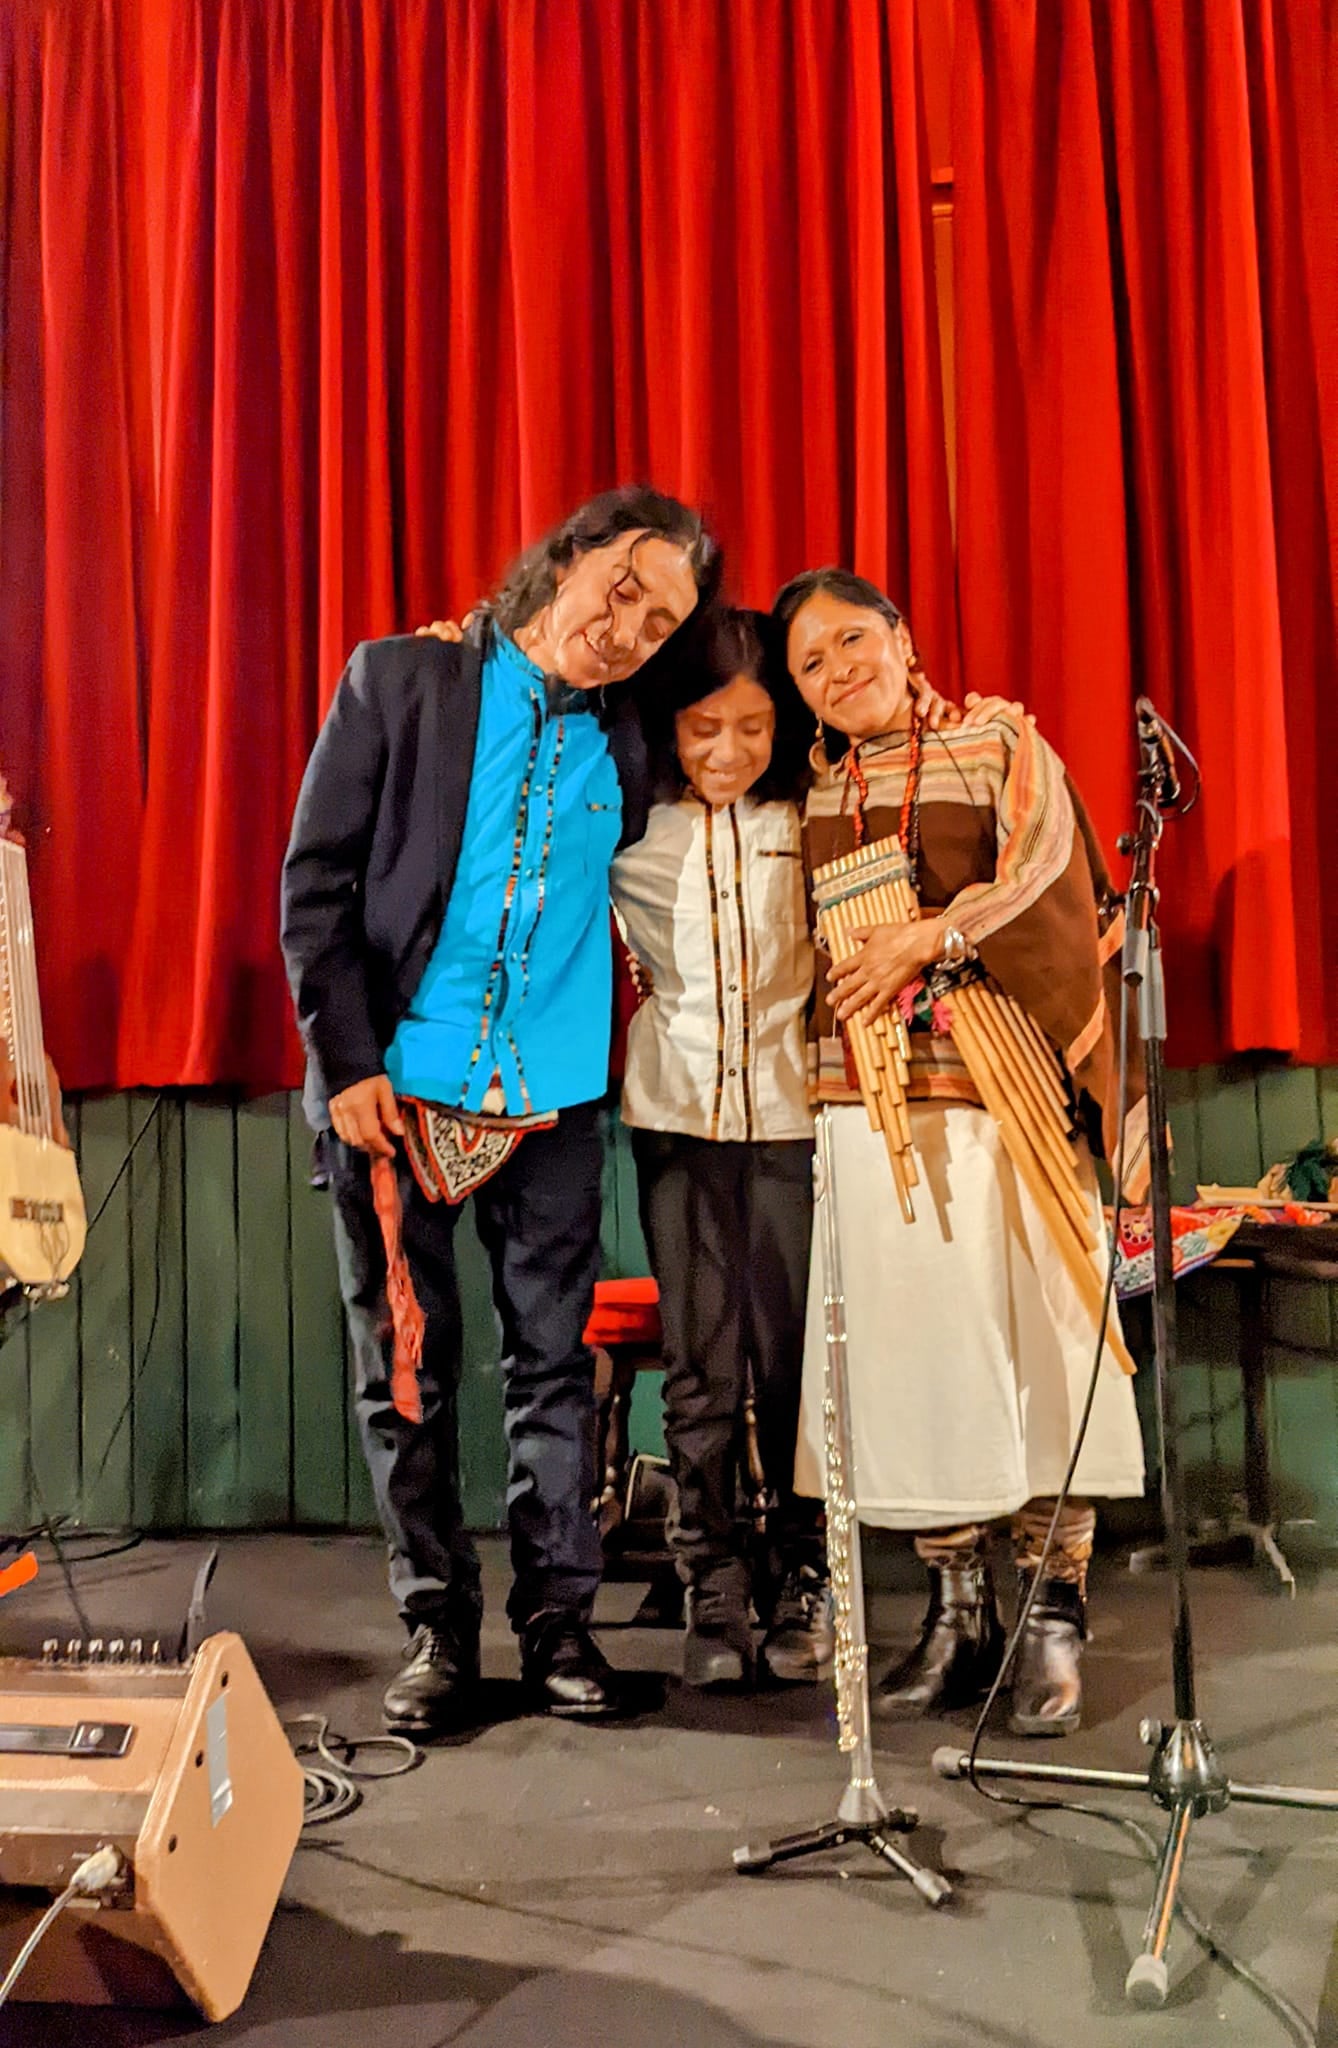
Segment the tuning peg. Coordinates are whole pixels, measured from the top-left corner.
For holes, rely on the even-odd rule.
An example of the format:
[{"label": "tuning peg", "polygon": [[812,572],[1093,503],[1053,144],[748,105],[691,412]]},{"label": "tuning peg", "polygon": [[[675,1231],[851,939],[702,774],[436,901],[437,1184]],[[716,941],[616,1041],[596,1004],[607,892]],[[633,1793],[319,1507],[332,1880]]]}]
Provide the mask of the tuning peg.
[{"label": "tuning peg", "polygon": [[129,1651],[129,1660],[136,1665],[144,1662],[144,1648],[143,1639],[135,1638],[130,1640]]},{"label": "tuning peg", "polygon": [[109,1641],[107,1648],[108,1662],[119,1663],[123,1661],[125,1650],[125,1641],[121,1638],[116,1638]]},{"label": "tuning peg", "polygon": [[67,1641],[65,1653],[66,1661],[74,1663],[80,1661],[83,1653],[83,1638],[72,1638]]},{"label": "tuning peg", "polygon": [[89,1641],[87,1648],[87,1662],[102,1662],[104,1647],[103,1638],[94,1638]]},{"label": "tuning peg", "polygon": [[160,1639],[155,1638],[151,1645],[149,1661],[154,1665],[159,1665],[163,1662],[162,1648]]},{"label": "tuning peg", "polygon": [[44,1640],[42,1647],[42,1657],[44,1662],[51,1663],[58,1661],[60,1649],[59,1638],[49,1638]]}]

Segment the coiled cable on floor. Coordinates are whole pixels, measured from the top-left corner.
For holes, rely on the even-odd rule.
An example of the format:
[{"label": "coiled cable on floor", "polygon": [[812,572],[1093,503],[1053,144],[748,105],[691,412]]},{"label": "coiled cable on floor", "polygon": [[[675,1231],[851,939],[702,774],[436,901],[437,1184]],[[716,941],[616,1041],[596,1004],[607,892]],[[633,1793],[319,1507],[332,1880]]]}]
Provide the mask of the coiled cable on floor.
[{"label": "coiled cable on floor", "polygon": [[[302,1767],[304,1782],[304,1829],[330,1823],[346,1817],[362,1804],[362,1784],[405,1775],[422,1764],[426,1752],[408,1738],[393,1733],[349,1739],[332,1731],[327,1716],[311,1714],[294,1717],[283,1724],[294,1753]],[[375,1749],[395,1751],[397,1760],[371,1769],[358,1767],[353,1760],[361,1753]]]}]

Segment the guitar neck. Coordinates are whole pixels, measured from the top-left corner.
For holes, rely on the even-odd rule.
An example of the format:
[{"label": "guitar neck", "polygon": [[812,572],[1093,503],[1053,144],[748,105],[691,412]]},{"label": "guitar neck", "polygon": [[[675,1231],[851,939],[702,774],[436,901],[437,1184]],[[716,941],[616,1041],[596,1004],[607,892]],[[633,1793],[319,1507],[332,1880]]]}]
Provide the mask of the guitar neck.
[{"label": "guitar neck", "polygon": [[44,1044],[26,856],[21,845],[11,839],[0,839],[0,1028],[13,1091],[12,1107],[0,1103],[0,1120],[15,1121],[27,1134],[44,1139],[56,1136]]}]

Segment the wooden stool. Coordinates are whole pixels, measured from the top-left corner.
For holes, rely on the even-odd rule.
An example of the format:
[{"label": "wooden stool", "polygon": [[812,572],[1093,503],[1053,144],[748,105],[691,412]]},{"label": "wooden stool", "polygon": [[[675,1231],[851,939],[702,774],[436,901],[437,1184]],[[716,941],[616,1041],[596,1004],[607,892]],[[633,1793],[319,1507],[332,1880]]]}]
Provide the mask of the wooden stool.
[{"label": "wooden stool", "polygon": [[630,1458],[630,1411],[636,1376],[640,1370],[659,1368],[662,1362],[658,1288],[652,1277],[605,1280],[596,1283],[594,1308],[585,1331],[585,1342],[594,1350],[596,1363],[598,1510],[601,1538],[606,1541],[625,1519]]}]

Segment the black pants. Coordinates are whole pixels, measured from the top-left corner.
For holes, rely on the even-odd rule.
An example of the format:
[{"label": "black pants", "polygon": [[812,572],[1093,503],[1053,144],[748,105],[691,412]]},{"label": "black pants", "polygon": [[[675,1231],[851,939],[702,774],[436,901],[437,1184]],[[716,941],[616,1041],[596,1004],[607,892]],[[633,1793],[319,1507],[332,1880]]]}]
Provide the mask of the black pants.
[{"label": "black pants", "polygon": [[[603,1149],[597,1104],[564,1109],[556,1126],[527,1134],[501,1169],[473,1197],[475,1223],[491,1264],[494,1301],[500,1325],[509,1480],[507,1506],[514,1580],[507,1611],[517,1631],[543,1609],[562,1608],[588,1616],[601,1573],[601,1551],[594,1517],[593,1360],[584,1340],[598,1264]],[[421,1373],[423,1422],[410,1424],[393,1408],[389,1381],[392,1345],[385,1291],[385,1260],[366,1156],[331,1138],[328,1149],[341,1286],[354,1352],[358,1422],[389,1551],[391,1590],[409,1627],[428,1620],[476,1634],[482,1607],[478,1555],[463,1522],[460,1499],[457,1396],[463,1352],[453,1239],[460,1209],[424,1198],[401,1151],[397,1159],[406,1257],[426,1323]]]},{"label": "black pants", "polygon": [[643,1228],[660,1293],[665,1363],[665,1429],[680,1508],[675,1547],[680,1574],[700,1587],[736,1563],[739,1429],[748,1365],[752,1367],[761,1458],[766,1481],[778,1498],[781,1554],[793,1562],[801,1550],[821,1562],[822,1542],[816,1504],[794,1500],[793,1475],[799,1412],[812,1219],[812,1141],[725,1142],[637,1130],[633,1134]]}]

